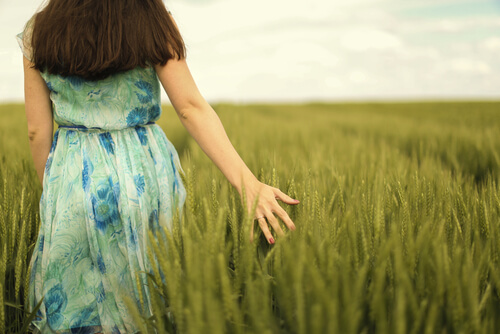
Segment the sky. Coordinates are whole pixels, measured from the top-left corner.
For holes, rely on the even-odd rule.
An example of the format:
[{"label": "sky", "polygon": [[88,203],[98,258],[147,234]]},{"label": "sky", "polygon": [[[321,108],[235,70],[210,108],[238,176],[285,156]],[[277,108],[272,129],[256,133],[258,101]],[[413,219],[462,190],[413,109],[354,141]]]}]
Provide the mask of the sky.
[{"label": "sky", "polygon": [[[208,102],[250,103],[255,102],[370,101],[379,100],[500,100],[500,65],[498,61],[500,52],[500,0],[307,0],[169,0],[164,2],[174,17],[187,46],[187,63],[200,91]],[[15,37],[41,4],[41,0],[0,0],[0,102],[23,102],[22,56]],[[163,91],[162,102],[169,104],[168,98]]]}]

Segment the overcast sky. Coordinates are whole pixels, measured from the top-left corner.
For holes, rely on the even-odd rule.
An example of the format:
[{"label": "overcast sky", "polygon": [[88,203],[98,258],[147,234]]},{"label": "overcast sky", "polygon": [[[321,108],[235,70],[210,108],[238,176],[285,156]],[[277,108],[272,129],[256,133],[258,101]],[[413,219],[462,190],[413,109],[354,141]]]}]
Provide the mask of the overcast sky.
[{"label": "overcast sky", "polygon": [[[251,0],[170,0],[164,2],[172,12],[187,45],[187,61],[194,78],[203,96],[210,102],[283,102],[352,100],[451,99],[500,99],[500,0],[397,0]],[[23,100],[22,55],[15,39],[16,35],[43,1],[37,0],[0,0],[0,102]],[[163,102],[168,104],[168,98],[163,93]]]}]

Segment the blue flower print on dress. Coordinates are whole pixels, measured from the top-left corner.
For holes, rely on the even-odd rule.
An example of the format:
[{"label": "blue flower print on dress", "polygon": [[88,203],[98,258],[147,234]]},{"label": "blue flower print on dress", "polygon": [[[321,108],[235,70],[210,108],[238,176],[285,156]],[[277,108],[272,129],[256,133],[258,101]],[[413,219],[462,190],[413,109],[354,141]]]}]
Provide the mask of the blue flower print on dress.
[{"label": "blue flower print on dress", "polygon": [[102,303],[104,301],[105,297],[105,293],[102,281],[101,281],[98,286],[96,290],[96,300],[98,303]]},{"label": "blue flower print on dress", "polygon": [[148,112],[146,108],[142,107],[135,107],[127,116],[127,126],[131,127],[140,124],[145,124],[148,118]]},{"label": "blue flower print on dress", "polygon": [[36,317],[35,319],[37,320],[41,320],[43,315],[40,308],[37,310]]},{"label": "blue flower print on dress", "polygon": [[147,136],[146,134],[147,132],[146,128],[142,127],[136,127],[135,129],[140,141],[143,146],[146,145],[147,145]]},{"label": "blue flower print on dress", "polygon": [[[172,152],[170,153],[172,169],[175,176],[176,173],[176,170],[174,162],[174,158]],[[179,189],[178,179],[179,178],[175,177],[174,178],[173,192],[175,193],[177,189]]]},{"label": "blue flower print on dress", "polygon": [[97,90],[92,89],[91,91],[87,93],[87,95],[89,98],[93,98],[99,96],[101,92],[101,89]]},{"label": "blue flower print on dress", "polygon": [[96,326],[100,323],[95,305],[91,305],[86,307],[80,312],[74,315],[70,320],[71,334],[92,334],[96,332],[92,327]]},{"label": "blue flower print on dress", "polygon": [[102,273],[106,273],[106,269],[102,255],[101,251],[99,250],[97,254],[97,264],[100,272]]},{"label": "blue flower print on dress", "polygon": [[73,89],[78,90],[76,91],[81,90],[85,81],[86,80],[81,77],[77,76],[67,76],[66,79],[69,82]]},{"label": "blue flower print on dress", "polygon": [[109,184],[112,184],[113,192],[116,199],[119,199],[120,197],[120,185],[118,181],[117,182],[113,182],[111,174],[108,179]]},{"label": "blue flower print on dress", "polygon": [[58,93],[53,87],[53,86],[51,82],[47,82],[47,86],[48,88],[52,93],[57,95]]},{"label": "blue flower print on dress", "polygon": [[157,162],[156,163],[156,159],[155,159],[150,147],[148,149],[150,156],[154,162],[155,166]]},{"label": "blue flower print on dress", "polygon": [[92,207],[97,228],[104,233],[106,230],[109,224],[115,225],[119,220],[118,204],[116,199],[112,188],[109,183],[108,179],[99,183],[96,190],[97,195],[93,193],[91,195],[91,199]]},{"label": "blue flower print on dress", "polygon": [[89,191],[90,181],[90,176],[93,172],[94,168],[92,163],[90,160],[86,151],[84,151],[83,154],[83,160],[82,181],[82,185],[83,189],[87,192]]},{"label": "blue flower print on dress", "polygon": [[144,193],[144,189],[145,185],[144,175],[140,174],[138,174],[134,176],[134,183],[135,183],[138,196],[140,196]]},{"label": "blue flower print on dress", "polygon": [[38,249],[40,252],[43,251],[44,247],[44,235],[42,234],[41,233],[40,237]]},{"label": "blue flower print on dress", "polygon": [[149,110],[149,119],[152,120],[156,120],[160,115],[161,110],[159,105],[158,104],[154,104]]},{"label": "blue flower print on dress", "polygon": [[61,313],[65,310],[67,303],[67,296],[63,289],[61,282],[55,285],[47,292],[45,300],[45,306],[46,310],[47,320],[51,328],[55,330],[63,323],[64,317]]},{"label": "blue flower print on dress", "polygon": [[135,249],[137,242],[137,234],[135,230],[132,226],[131,220],[129,216],[129,218],[127,224],[129,239],[129,247],[130,245],[132,249]]},{"label": "blue flower print on dress", "polygon": [[153,99],[153,88],[151,84],[145,81],[141,80],[139,80],[139,81],[135,83],[135,86],[142,90],[146,94],[136,93],[136,94],[139,100],[142,104],[146,104],[151,102]]},{"label": "blue flower print on dress", "polygon": [[81,258],[82,256],[83,250],[80,246],[73,254],[72,264],[74,264],[78,262]]},{"label": "blue flower print on dress", "polygon": [[59,129],[57,129],[54,135],[53,140],[51,146],[50,152],[48,153],[52,153],[54,150],[57,144],[57,143],[59,136]]},{"label": "blue flower print on dress", "polygon": [[115,145],[110,133],[108,132],[104,132],[106,133],[100,133],[99,136],[99,140],[101,144],[109,154],[114,154],[114,147]]},{"label": "blue flower print on dress", "polygon": [[45,167],[45,174],[43,175],[47,174],[50,169],[52,163],[53,157],[51,156],[47,159]]}]

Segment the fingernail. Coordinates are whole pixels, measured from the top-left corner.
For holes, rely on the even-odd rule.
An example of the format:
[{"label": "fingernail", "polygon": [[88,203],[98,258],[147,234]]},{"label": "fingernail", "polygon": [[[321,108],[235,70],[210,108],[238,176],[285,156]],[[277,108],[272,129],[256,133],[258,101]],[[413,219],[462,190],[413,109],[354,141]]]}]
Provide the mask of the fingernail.
[{"label": "fingernail", "polygon": [[293,230],[297,229],[296,228],[295,225],[292,225],[291,228]]},{"label": "fingernail", "polygon": [[293,200],[298,203],[300,202],[300,201],[296,199]]},{"label": "fingernail", "polygon": [[269,240],[270,243],[273,244],[275,243],[274,239],[271,237]]}]

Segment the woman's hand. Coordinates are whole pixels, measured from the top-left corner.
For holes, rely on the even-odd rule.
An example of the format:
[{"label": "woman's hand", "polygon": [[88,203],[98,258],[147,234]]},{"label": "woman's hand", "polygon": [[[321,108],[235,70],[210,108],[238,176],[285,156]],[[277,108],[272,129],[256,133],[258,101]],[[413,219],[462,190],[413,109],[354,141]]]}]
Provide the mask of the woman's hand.
[{"label": "woman's hand", "polygon": [[[268,225],[268,222],[279,236],[283,236],[284,233],[277,219],[274,215],[275,212],[290,230],[295,230],[295,225],[288,215],[286,211],[278,204],[277,200],[280,200],[286,204],[295,205],[300,203],[300,201],[296,200],[285,194],[278,188],[272,187],[257,180],[256,180],[246,185],[245,189],[247,206],[248,212],[251,212],[252,207],[258,194],[258,202],[255,211],[255,218],[269,243],[273,245],[274,241]],[[250,237],[250,242],[253,242],[253,234],[254,227],[252,222]]]},{"label": "woman's hand", "polygon": [[[275,243],[267,224],[266,218],[279,236],[285,235],[273,213],[277,213],[289,229],[295,229],[294,224],[288,216],[286,212],[276,201],[278,199],[288,204],[299,204],[299,201],[292,199],[277,188],[271,187],[258,181],[240,157],[232,145],[217,114],[200,93],[190,72],[185,58],[179,60],[174,58],[169,60],[165,65],[156,65],[155,69],[160,81],[172,104],[182,124],[204,152],[214,163],[228,180],[238,191],[242,196],[241,185],[245,182],[248,213],[250,212],[255,198],[259,193],[259,201],[256,208],[255,218],[262,217],[257,220],[269,243]],[[249,241],[253,243],[253,225]]]}]

